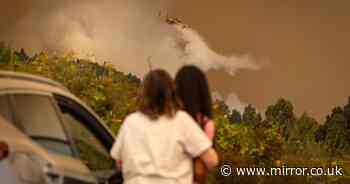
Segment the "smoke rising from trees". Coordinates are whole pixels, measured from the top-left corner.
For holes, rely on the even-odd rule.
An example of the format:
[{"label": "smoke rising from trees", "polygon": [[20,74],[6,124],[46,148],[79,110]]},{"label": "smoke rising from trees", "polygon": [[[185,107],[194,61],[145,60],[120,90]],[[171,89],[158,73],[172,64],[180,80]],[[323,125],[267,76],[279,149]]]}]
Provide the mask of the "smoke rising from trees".
[{"label": "smoke rising from trees", "polygon": [[96,58],[110,62],[119,70],[134,73],[141,76],[148,71],[150,66],[164,68],[173,74],[184,64],[194,64],[205,70],[214,69],[223,69],[233,75],[238,69],[248,69],[255,70],[259,68],[250,55],[232,55],[228,57],[219,54],[212,50],[201,36],[192,28],[183,28],[183,26],[166,24],[165,19],[174,2],[161,0],[144,1],[130,0],[126,1],[122,0],[112,1],[114,0],[90,1],[85,0],[71,1],[67,0],[57,1],[33,0],[29,1],[21,0],[6,2],[0,20],[0,39],[14,47],[27,49],[31,53],[44,50],[55,51],[72,51],[80,57]]}]

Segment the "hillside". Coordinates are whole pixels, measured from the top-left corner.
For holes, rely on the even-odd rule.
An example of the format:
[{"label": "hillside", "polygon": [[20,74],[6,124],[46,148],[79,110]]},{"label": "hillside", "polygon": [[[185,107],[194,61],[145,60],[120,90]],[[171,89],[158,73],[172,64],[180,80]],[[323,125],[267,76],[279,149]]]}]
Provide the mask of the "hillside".
[{"label": "hillside", "polygon": [[141,82],[136,76],[117,71],[112,65],[105,63],[101,65],[90,61],[76,58],[70,53],[63,55],[50,54],[46,52],[42,52],[31,57],[26,54],[23,49],[19,52],[4,46],[0,46],[0,70],[9,70],[29,73],[43,76],[52,79],[61,83],[69,89],[74,94],[84,101],[89,105],[105,120],[106,124],[112,128],[116,133],[121,120],[129,113],[135,111],[137,91]]},{"label": "hillside", "polygon": [[[229,164],[235,167],[280,167],[284,165],[299,167],[333,167],[337,165],[343,168],[345,176],[319,176],[315,177],[303,176],[282,176],[268,177],[264,176],[244,177],[220,177],[220,169],[215,170],[210,176],[210,183],[231,183],[235,182],[248,183],[350,183],[350,101],[350,97],[348,104],[343,107],[336,107],[327,118],[326,122],[319,122],[305,113],[299,117],[294,113],[293,104],[285,99],[281,99],[267,108],[264,118],[252,105],[248,105],[242,114],[235,110],[230,108],[222,101],[216,101],[214,106],[217,131],[214,144],[220,155],[221,165]],[[7,70],[30,73],[47,77],[59,82],[66,86],[69,90],[88,104],[98,113],[112,130],[117,133],[124,117],[137,109],[137,97],[140,84],[140,79],[133,75],[121,72],[106,61],[101,64],[92,62],[88,60],[76,58],[73,53],[61,54],[42,52],[30,57],[23,49],[15,50],[0,43],[0,70]]]}]

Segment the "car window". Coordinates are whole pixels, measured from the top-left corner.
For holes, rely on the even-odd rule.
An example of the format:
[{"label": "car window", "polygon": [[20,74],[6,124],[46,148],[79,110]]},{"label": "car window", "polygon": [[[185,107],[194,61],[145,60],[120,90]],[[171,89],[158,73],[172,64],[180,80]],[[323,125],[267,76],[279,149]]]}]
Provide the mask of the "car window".
[{"label": "car window", "polygon": [[[99,122],[91,122],[95,118],[87,117],[86,111],[80,107],[75,106],[74,110],[70,107],[60,104],[60,106],[63,116],[63,120],[71,138],[72,138],[75,145],[79,153],[80,158],[92,171],[105,170],[110,170],[115,169],[114,161],[109,154],[109,150],[105,146],[101,140],[95,135],[96,133],[90,129],[89,130],[88,124],[95,123]],[[79,112],[84,112],[86,113],[80,114]]]},{"label": "car window", "polygon": [[61,154],[72,156],[72,151],[69,144],[61,122],[60,121],[53,102],[48,96],[34,95],[14,95],[14,106],[17,125],[21,129],[29,136],[35,141],[50,151]]},{"label": "car window", "polygon": [[8,97],[7,95],[0,95],[0,116],[1,116],[5,119],[11,121],[11,116],[9,104]]}]

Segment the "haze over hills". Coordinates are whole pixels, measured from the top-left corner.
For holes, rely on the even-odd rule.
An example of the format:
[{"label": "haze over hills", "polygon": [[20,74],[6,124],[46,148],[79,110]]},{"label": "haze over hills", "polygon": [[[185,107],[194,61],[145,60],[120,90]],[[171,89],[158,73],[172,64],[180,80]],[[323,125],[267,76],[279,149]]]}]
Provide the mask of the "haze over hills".
[{"label": "haze over hills", "polygon": [[[256,0],[247,2],[242,0],[221,2],[209,1],[180,1],[162,0],[141,1],[133,0],[127,1],[116,0],[91,1],[79,0],[75,1],[65,0],[52,2],[43,0],[15,0],[2,2],[2,10],[0,14],[0,39],[17,48],[23,48],[32,53],[44,50],[53,50],[74,51],[81,56],[97,61],[110,61],[119,70],[136,74],[140,77],[149,70],[149,60],[154,67],[162,67],[173,73],[182,65],[186,63],[196,64],[207,70],[213,91],[235,107],[241,109],[243,104],[252,104],[262,111],[281,96],[293,100],[298,115],[305,111],[323,121],[331,107],[344,103],[350,92],[349,81],[350,75],[348,71],[350,54],[347,50],[350,14],[346,7],[349,7],[349,2],[344,0],[333,1],[323,0],[312,2],[302,0],[290,1],[273,0],[266,2]],[[185,31],[163,23],[166,14],[179,18],[191,28]]]},{"label": "haze over hills", "polygon": [[280,97],[285,97],[292,100],[298,113],[306,111],[321,120],[325,120],[326,113],[331,110],[329,107],[344,103],[350,93],[350,75],[349,71],[350,65],[350,54],[348,44],[350,40],[348,33],[350,29],[350,13],[348,9],[350,2],[346,0],[331,1],[327,0],[308,1],[302,0],[287,1],[273,0],[265,1],[255,0],[247,1],[243,0],[227,1],[192,1],[180,0],[175,3],[174,13],[188,24],[196,28],[213,49],[224,54],[236,53],[249,53],[258,57],[265,58],[270,62],[257,71],[240,70],[234,78],[220,71],[210,70],[209,75],[213,88],[218,89],[227,97],[233,90],[243,103],[254,104],[261,110],[266,108],[268,104]]},{"label": "haze over hills", "polygon": [[[322,125],[307,113],[300,115],[295,114],[293,103],[287,99],[280,98],[277,102],[272,104],[264,111],[265,118],[252,105],[244,106],[244,113],[229,108],[223,101],[215,101],[213,105],[216,132],[214,143],[223,164],[230,164],[235,166],[252,167],[281,167],[281,165],[297,165],[301,167],[320,167],[337,165],[343,169],[344,176],[338,177],[333,176],[327,177],[308,177],[304,176],[290,177],[286,181],[286,176],[262,177],[253,176],[245,177],[220,177],[219,168],[210,173],[209,183],[231,183],[236,182],[248,184],[260,182],[264,184],[275,183],[293,183],[300,182],[304,183],[312,181],[319,182],[325,182],[330,179],[336,184],[349,183],[350,164],[349,160],[350,146],[350,97],[346,106],[334,107],[327,117],[327,121]],[[103,119],[106,124],[117,134],[124,118],[138,108],[137,103],[141,80],[136,76],[118,71],[111,64],[103,62],[98,63],[76,57],[70,53],[63,54],[43,52],[30,56],[23,50],[15,50],[0,44],[0,70],[9,70],[30,73],[47,77],[60,82],[95,110]],[[87,150],[94,155],[94,163],[89,162],[87,166],[95,168],[104,168],[109,165],[113,163],[106,157],[91,150],[96,147],[86,143],[77,142],[81,149]]]}]

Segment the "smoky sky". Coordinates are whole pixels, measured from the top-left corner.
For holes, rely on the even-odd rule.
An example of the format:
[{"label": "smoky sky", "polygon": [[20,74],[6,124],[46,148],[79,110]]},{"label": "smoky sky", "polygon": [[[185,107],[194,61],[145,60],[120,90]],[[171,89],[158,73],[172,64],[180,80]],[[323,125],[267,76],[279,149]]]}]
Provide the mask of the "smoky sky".
[{"label": "smoky sky", "polygon": [[350,93],[350,56],[349,47],[350,39],[349,35],[350,29],[350,2],[345,0],[332,1],[328,0],[307,1],[303,0],[286,1],[276,0],[262,1],[258,0],[213,1],[190,1],[180,0],[176,5],[176,14],[198,30],[207,40],[212,47],[223,53],[238,52],[249,52],[268,59],[270,63],[258,71],[239,71],[235,78],[218,71],[209,72],[210,79],[212,87],[221,89],[224,94],[228,95],[231,91],[235,91],[242,101],[256,105],[259,110],[264,110],[266,106],[275,102],[277,98],[284,97],[292,101],[298,113],[307,112],[319,119],[324,119],[325,115],[329,113],[334,106],[341,106],[345,104]]},{"label": "smoky sky", "polygon": [[163,68],[174,74],[178,68],[185,64],[194,64],[206,71],[210,69],[223,69],[232,76],[240,69],[256,70],[260,68],[253,55],[245,54],[235,54],[231,53],[224,55],[218,53],[210,48],[203,37],[193,28],[179,24],[166,24],[166,18],[171,15],[175,0],[152,0],[148,1],[132,0],[105,0],[97,1],[77,0],[49,1],[43,0],[25,1],[17,0],[5,3],[6,11],[2,12],[0,38],[13,47],[23,47],[31,53],[44,50],[55,51],[71,51],[80,57],[88,57],[97,61],[106,60],[111,62],[120,70],[134,73],[141,76],[149,70],[148,66]]},{"label": "smoky sky", "polygon": [[[141,75],[148,71],[149,61],[155,67],[161,67],[173,73],[183,64],[195,64],[207,71],[212,90],[233,106],[242,110],[244,104],[253,104],[261,111],[265,110],[266,106],[275,102],[277,98],[284,97],[292,101],[298,114],[305,111],[321,120],[335,105],[343,105],[350,94],[349,53],[350,14],[348,10],[350,2],[343,0],[332,1],[328,0],[308,1],[302,0],[288,1],[274,0],[264,1],[256,0],[246,1],[242,0],[228,1],[148,0],[62,0],[58,1],[36,0],[14,0],[3,2],[0,8],[0,39],[17,48],[23,47],[30,52],[37,52],[44,49],[53,50],[70,50],[102,60],[111,61],[116,69]],[[158,18],[167,15],[178,17],[191,28],[183,30],[178,27],[170,27]]]}]

